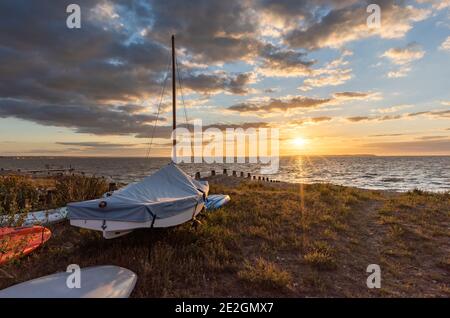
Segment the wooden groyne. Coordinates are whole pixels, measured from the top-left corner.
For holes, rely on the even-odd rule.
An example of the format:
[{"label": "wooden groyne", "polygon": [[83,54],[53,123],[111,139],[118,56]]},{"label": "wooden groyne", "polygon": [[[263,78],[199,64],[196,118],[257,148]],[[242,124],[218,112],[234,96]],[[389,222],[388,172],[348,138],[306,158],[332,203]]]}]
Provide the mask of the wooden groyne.
[{"label": "wooden groyne", "polygon": [[232,178],[245,179],[262,182],[280,183],[281,181],[274,179],[272,179],[266,176],[257,175],[253,175],[249,172],[245,173],[244,171],[239,171],[233,170],[231,175],[228,174],[228,170],[227,169],[223,169],[223,173],[222,175],[218,175],[215,170],[211,170],[210,175],[208,176],[202,176],[200,171],[198,171],[194,174],[195,179],[209,178],[219,177],[218,176],[228,177]]}]

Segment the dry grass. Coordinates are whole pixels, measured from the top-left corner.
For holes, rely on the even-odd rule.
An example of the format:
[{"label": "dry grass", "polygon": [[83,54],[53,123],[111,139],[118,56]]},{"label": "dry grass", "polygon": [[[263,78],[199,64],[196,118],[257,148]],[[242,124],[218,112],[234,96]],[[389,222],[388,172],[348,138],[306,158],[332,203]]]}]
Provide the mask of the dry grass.
[{"label": "dry grass", "polygon": [[43,178],[34,178],[23,176],[0,176],[0,215],[4,215],[25,214],[31,211],[44,210],[64,206],[67,202],[82,201],[96,198],[108,191],[108,184],[104,179],[92,177],[76,176],[66,176]]},{"label": "dry grass", "polygon": [[238,277],[253,287],[256,286],[267,289],[271,290],[276,289],[281,289],[288,288],[288,286],[291,282],[291,277],[290,273],[280,269],[278,265],[272,262],[266,260],[262,258],[259,258],[254,262],[245,261],[244,268],[237,272]]},{"label": "dry grass", "polygon": [[[424,296],[449,296],[448,262],[449,248],[449,194],[412,193],[400,194],[343,187],[326,184],[306,185],[301,197],[299,185],[255,182],[229,177],[226,182],[216,179],[212,181],[211,193],[228,193],[232,199],[224,208],[200,214],[202,225],[194,227],[189,223],[174,228],[153,230],[143,229],[118,239],[103,240],[100,233],[71,227],[66,223],[51,226],[53,237],[44,247],[29,256],[3,267],[4,275],[0,270],[0,288],[65,269],[67,265],[74,263],[84,266],[112,264],[129,268],[138,274],[138,281],[133,297],[227,297],[283,297],[322,296],[337,297]],[[88,195],[99,195],[101,191],[94,192],[84,191],[83,187],[97,187],[96,182],[71,180],[72,183],[60,183],[59,197],[68,200]],[[382,290],[371,290],[366,287],[366,266],[373,263],[382,265]]]}]

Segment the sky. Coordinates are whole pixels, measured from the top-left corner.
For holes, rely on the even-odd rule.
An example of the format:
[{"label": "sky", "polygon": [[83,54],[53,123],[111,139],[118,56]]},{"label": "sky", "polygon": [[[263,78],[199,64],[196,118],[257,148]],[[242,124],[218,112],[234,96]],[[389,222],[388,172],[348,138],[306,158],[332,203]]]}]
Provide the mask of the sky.
[{"label": "sky", "polygon": [[[364,154],[387,155],[450,155],[450,0],[382,1],[330,0],[164,0],[101,0],[41,1],[1,0],[0,8],[0,156],[146,156],[151,141],[151,156],[170,155],[171,112],[170,75],[167,71],[170,59],[170,36],[175,33],[179,76],[177,117],[180,124],[190,124],[196,119],[202,119],[204,128],[279,128],[281,155],[341,155]],[[81,9],[81,28],[68,28],[66,7],[75,2]],[[380,26],[369,25],[366,20],[373,12],[366,9],[371,2],[380,6]]]}]

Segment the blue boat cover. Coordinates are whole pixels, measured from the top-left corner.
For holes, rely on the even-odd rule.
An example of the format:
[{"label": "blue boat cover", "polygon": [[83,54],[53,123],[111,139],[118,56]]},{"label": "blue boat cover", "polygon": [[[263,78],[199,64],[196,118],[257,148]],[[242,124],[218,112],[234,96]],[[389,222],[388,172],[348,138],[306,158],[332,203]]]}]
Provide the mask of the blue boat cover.
[{"label": "blue boat cover", "polygon": [[154,218],[161,219],[173,216],[189,209],[194,210],[198,204],[204,204],[206,198],[208,194],[209,188],[208,182],[196,180],[185,173],[173,162],[137,183],[133,183],[113,193],[110,197],[68,204],[68,219],[95,220],[102,220],[136,222],[146,222]]},{"label": "blue boat cover", "polygon": [[209,195],[206,200],[205,206],[207,210],[212,210],[217,209],[221,207],[231,200],[230,195],[218,194],[216,195]]}]

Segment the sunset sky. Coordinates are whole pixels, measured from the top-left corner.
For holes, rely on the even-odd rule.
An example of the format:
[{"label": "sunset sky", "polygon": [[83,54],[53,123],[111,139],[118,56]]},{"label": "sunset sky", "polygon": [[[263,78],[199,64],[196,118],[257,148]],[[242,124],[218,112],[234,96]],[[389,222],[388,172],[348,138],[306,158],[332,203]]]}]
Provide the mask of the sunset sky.
[{"label": "sunset sky", "polygon": [[[383,1],[329,0],[304,1],[292,0],[178,0],[152,1],[110,0],[37,1],[1,0],[0,8],[0,155],[131,156],[145,156],[152,131],[170,54],[170,35],[176,34],[178,60],[188,120],[202,119],[205,127],[272,127],[280,129],[281,155],[369,154],[384,155],[450,155],[450,0]],[[153,155],[168,155],[170,151],[171,100],[169,79],[155,133]],[[66,8],[71,2],[81,6],[81,29],[68,29]],[[366,6],[375,2],[381,6],[381,28],[368,28]],[[178,120],[185,123],[181,93],[178,98]]]}]

